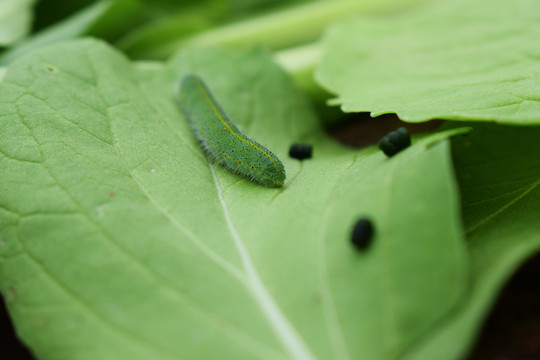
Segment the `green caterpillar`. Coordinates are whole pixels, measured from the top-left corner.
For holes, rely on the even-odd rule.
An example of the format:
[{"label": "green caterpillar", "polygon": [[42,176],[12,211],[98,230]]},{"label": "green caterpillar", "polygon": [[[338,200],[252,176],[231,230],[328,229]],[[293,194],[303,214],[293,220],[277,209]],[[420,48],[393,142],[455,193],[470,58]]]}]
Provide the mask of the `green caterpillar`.
[{"label": "green caterpillar", "polygon": [[275,154],[262,145],[244,135],[225,113],[215,99],[201,78],[196,75],[189,74],[183,77],[180,87],[179,96],[179,103],[183,112],[190,122],[196,136],[210,158],[216,162],[223,165],[232,172],[239,174],[268,187],[282,187],[286,176],[284,166]]}]

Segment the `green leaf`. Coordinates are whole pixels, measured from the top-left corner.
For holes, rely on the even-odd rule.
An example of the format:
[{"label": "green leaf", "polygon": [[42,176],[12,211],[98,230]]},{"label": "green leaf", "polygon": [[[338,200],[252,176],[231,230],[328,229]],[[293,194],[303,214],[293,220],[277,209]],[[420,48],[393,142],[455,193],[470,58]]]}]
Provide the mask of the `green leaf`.
[{"label": "green leaf", "polygon": [[[168,64],[154,63],[133,64],[116,51],[93,39],[49,46],[10,65],[0,88],[0,207],[0,288],[20,336],[41,359],[177,359],[182,358],[267,359],[396,358],[458,306],[467,288],[468,267],[451,164],[448,133],[414,139],[412,147],[389,159],[374,147],[357,150],[338,145],[323,132],[307,102],[280,68],[262,51],[227,52],[209,49],[182,53]],[[245,132],[271,148],[282,160],[289,176],[283,189],[267,189],[209,163],[177,106],[173,90],[180,76],[194,71],[204,78],[223,107]],[[350,245],[350,233],[357,218],[369,216],[375,224],[375,236],[370,250],[361,253]],[[314,158],[301,162],[286,156],[290,143],[300,141],[314,145]]]},{"label": "green leaf", "polygon": [[144,59],[157,58],[165,54],[172,53],[177,50],[178,39],[209,28],[211,27],[213,21],[202,15],[200,9],[196,9],[199,11],[183,11],[179,14],[159,19],[143,26],[136,28],[120,39],[116,45],[131,57]]},{"label": "green leaf", "polygon": [[0,0],[0,46],[5,46],[10,45],[21,39],[30,32],[33,15],[32,11],[34,6],[35,0],[19,0],[15,1],[11,0]]},{"label": "green leaf", "polygon": [[404,121],[416,122],[437,118],[478,121],[489,120],[511,124],[540,124],[540,76],[538,69],[540,62],[540,29],[537,25],[540,20],[540,2],[532,0],[490,0],[468,1],[438,0],[415,11],[398,16],[382,18],[362,18],[335,26],[326,36],[324,53],[317,74],[320,83],[339,96],[336,101],[346,111],[369,111],[374,116],[394,112]]},{"label": "green leaf", "polygon": [[[188,36],[186,29],[176,24],[181,29],[176,37],[169,36],[169,32],[174,30],[172,20],[161,23],[141,29],[140,33],[135,33],[133,39],[126,38],[126,44],[120,44],[130,51],[131,41],[141,41],[148,37],[155,37],[155,44],[142,43],[146,48],[150,57],[157,58],[162,58],[175,53],[180,49],[187,47],[204,47],[208,46],[241,47],[261,45],[270,49],[281,49],[317,40],[330,23],[350,17],[353,13],[369,13],[392,12],[415,3],[421,0],[371,0],[367,1],[345,0],[331,1],[319,0],[317,1],[297,1],[272,11],[267,10],[260,15],[247,17],[243,19]],[[153,31],[157,30],[167,34],[160,40]]]},{"label": "green leaf", "polygon": [[6,65],[15,59],[35,49],[52,43],[74,38],[83,34],[88,30],[93,22],[103,14],[104,14],[113,2],[105,0],[99,1],[75,15],[60,23],[18,44],[14,47],[3,53],[0,58],[0,64]]},{"label": "green leaf", "polygon": [[[163,6],[169,8],[167,13],[158,17],[154,20],[128,31],[115,45],[121,49],[132,58],[151,59],[163,58],[177,52],[183,41],[190,36],[195,36],[204,31],[210,31],[210,34],[217,34],[216,39],[220,39],[223,32],[238,38],[249,37],[253,31],[259,31],[259,23],[268,21],[263,20],[268,17],[274,18],[274,22],[283,26],[284,19],[280,15],[280,6],[289,8],[296,3],[302,3],[306,0],[285,1],[253,0],[246,1],[222,0],[193,1],[190,3],[165,0]],[[251,29],[246,29],[230,33],[231,25],[226,24],[240,20],[251,24]],[[249,18],[250,14],[257,17],[255,21]],[[261,18],[260,13],[266,13]],[[153,5],[156,1],[151,1]],[[223,40],[227,40],[226,36]]]},{"label": "green leaf", "polygon": [[452,151],[463,200],[463,214],[468,241],[471,260],[471,288],[466,301],[440,327],[426,338],[412,354],[411,359],[455,359],[462,358],[467,347],[474,340],[474,336],[501,288],[518,266],[540,249],[540,162],[537,157],[540,152],[540,129],[490,125],[477,125],[469,137],[455,138],[452,142]]}]

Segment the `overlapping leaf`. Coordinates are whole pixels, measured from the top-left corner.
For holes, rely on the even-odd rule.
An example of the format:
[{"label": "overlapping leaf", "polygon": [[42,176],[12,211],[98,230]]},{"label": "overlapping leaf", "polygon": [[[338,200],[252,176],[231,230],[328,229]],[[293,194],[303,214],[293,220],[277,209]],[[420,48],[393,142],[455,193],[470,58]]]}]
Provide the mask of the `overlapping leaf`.
[{"label": "overlapping leaf", "polygon": [[471,258],[471,290],[466,301],[411,353],[413,359],[456,359],[462,357],[468,345],[472,343],[481,322],[503,284],[522,262],[540,249],[540,162],[538,158],[540,151],[540,128],[526,128],[478,124],[468,138],[456,138],[452,141],[453,155],[463,200],[463,215]]},{"label": "overlapping leaf", "polygon": [[399,16],[374,19],[362,18],[336,25],[326,36],[324,55],[318,70],[318,78],[322,84],[338,96],[337,102],[347,111],[369,111],[374,116],[386,113],[396,113],[402,120],[414,122],[438,118],[475,121],[490,120],[511,124],[538,124],[540,120],[540,27],[540,2],[528,0],[506,1],[454,1],[438,0]]}]

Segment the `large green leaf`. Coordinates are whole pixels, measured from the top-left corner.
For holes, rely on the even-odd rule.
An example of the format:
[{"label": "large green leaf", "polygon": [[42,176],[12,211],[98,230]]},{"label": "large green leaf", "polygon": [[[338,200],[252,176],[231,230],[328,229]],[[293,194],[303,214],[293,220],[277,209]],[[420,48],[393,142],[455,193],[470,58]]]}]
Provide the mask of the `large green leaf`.
[{"label": "large green leaf", "polygon": [[540,161],[538,157],[540,153],[540,129],[490,125],[476,126],[468,138],[456,138],[452,143],[455,164],[463,200],[463,214],[469,245],[471,260],[471,287],[467,301],[419,346],[412,354],[414,359],[460,359],[467,347],[471,343],[478,328],[493,302],[494,298],[508,278],[524,260],[540,249]]},{"label": "large green leaf", "polygon": [[474,121],[489,120],[512,124],[540,124],[540,25],[540,2],[533,0],[486,0],[466,1],[438,0],[415,11],[398,16],[377,19],[361,18],[335,26],[327,35],[324,52],[317,75],[321,83],[338,96],[337,102],[347,111],[369,111],[374,116],[386,113],[396,113],[401,119],[413,122],[439,118],[458,120],[470,119]]},{"label": "large green leaf", "polygon": [[[323,133],[305,99],[268,55],[258,50],[236,53],[203,49],[179,55],[168,65],[149,63],[136,66],[100,41],[84,40],[48,47],[11,64],[0,86],[0,265],[0,287],[19,334],[40,359],[302,359],[384,359],[399,356],[458,306],[468,285],[468,264],[459,222],[459,211],[446,132],[415,140],[410,148],[389,160],[373,146],[360,151],[337,145]],[[284,188],[269,189],[239,177],[208,162],[176,104],[173,89],[182,74],[195,71],[204,77],[224,108],[246,133],[267,145],[282,159],[288,174]],[[371,250],[361,254],[349,244],[350,230],[358,217],[371,216],[377,229]],[[297,140],[314,144],[314,158],[303,162],[287,157],[288,146]]]}]

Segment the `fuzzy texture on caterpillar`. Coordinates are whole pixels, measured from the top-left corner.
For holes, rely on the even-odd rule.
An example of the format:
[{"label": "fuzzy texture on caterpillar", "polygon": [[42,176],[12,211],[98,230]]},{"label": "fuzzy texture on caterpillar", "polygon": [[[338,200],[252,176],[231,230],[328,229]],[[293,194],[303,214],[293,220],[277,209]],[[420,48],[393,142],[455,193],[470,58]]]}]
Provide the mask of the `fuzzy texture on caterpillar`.
[{"label": "fuzzy texture on caterpillar", "polygon": [[244,135],[225,113],[200,77],[189,73],[181,81],[178,99],[180,107],[188,119],[195,134],[204,149],[210,158],[217,163],[221,164],[231,171],[268,187],[282,187],[286,176],[284,167],[279,158],[264,146]]}]

